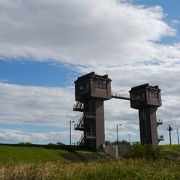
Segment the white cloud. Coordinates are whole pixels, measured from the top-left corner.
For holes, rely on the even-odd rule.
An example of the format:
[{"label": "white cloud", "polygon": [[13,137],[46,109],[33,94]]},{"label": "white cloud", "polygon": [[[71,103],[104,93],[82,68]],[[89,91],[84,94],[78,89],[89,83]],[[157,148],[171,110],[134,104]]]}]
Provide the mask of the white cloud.
[{"label": "white cloud", "polygon": [[[18,130],[6,129],[0,129],[0,142],[15,142],[26,141],[42,143],[55,142],[60,141],[64,143],[69,143],[69,121],[72,120],[78,121],[80,114],[73,111],[74,97],[74,91],[72,87],[64,88],[50,88],[30,86],[26,86],[16,85],[4,83],[0,83],[0,123],[3,124],[21,125]],[[22,127],[20,127],[24,124],[31,125],[37,125],[50,126],[45,133],[38,133],[37,130],[30,130],[33,132],[25,132]],[[81,132],[73,133],[74,131],[72,130],[73,136],[72,137],[73,142],[77,142],[80,138]],[[61,132],[52,132],[50,129],[51,126],[58,127],[62,128]]]},{"label": "white cloud", "polygon": [[48,88],[28,86],[22,86],[3,83],[0,83],[0,101],[1,107],[0,122],[3,123],[12,123],[10,124],[21,123],[48,124],[60,126],[67,127],[70,119],[76,117],[75,113],[72,112],[73,102],[74,104],[73,89],[71,88]]},{"label": "white cloud", "polygon": [[175,29],[171,28],[163,19],[164,15],[163,9],[159,6],[150,7],[140,6],[136,6],[129,3],[125,3],[121,1],[113,0],[60,0],[62,1],[55,0],[51,1],[41,0],[21,1],[5,0],[0,0],[0,56],[17,58],[20,57],[33,57],[38,60],[53,59],[59,61],[85,65],[101,64],[108,65],[119,65],[130,62],[145,61],[158,58],[164,60],[176,59],[180,57],[179,49],[179,45],[172,45],[168,46],[156,43],[157,41],[166,36],[171,36],[175,35]]},{"label": "white cloud", "polygon": [[180,23],[180,21],[175,19],[174,19],[172,20],[171,21],[171,25],[176,25]]},{"label": "white cloud", "polygon": [[[67,131],[55,132],[51,132],[53,131],[43,133],[33,132],[26,132],[22,130],[3,129],[2,129],[0,129],[0,142],[3,143],[12,143],[27,142],[43,144],[51,143],[55,143],[60,142],[68,144],[69,142],[67,137],[69,137],[69,135]],[[76,135],[74,133],[72,137],[72,142],[75,143],[77,139],[77,132]]]}]

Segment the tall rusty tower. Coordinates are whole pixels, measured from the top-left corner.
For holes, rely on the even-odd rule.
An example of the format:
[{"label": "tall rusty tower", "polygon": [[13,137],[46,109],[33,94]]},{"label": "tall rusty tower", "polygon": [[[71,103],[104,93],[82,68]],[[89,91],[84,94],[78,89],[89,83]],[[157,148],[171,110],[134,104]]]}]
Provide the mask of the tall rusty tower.
[{"label": "tall rusty tower", "polygon": [[152,146],[156,147],[158,144],[160,139],[158,139],[157,128],[158,125],[162,123],[161,122],[157,122],[156,114],[157,108],[161,106],[162,105],[161,100],[161,95],[160,91],[161,91],[158,86],[151,86],[148,84],[145,84],[131,88],[130,93],[130,104],[132,108],[140,110],[139,111],[139,117],[140,131],[140,135],[141,143],[144,144],[152,144]]},{"label": "tall rusty tower", "polygon": [[104,101],[107,100],[111,99],[111,80],[110,78],[109,80],[108,75],[101,76],[94,73],[96,72],[92,72],[90,73],[85,75],[78,78],[75,82],[75,99],[77,102],[76,104],[73,108],[74,111],[79,111],[83,112],[83,113],[78,123],[79,124],[75,124],[75,130],[79,130],[84,131],[83,136],[82,136],[80,141],[80,145],[83,144],[84,146],[89,148],[95,151],[101,151],[103,150],[103,146],[105,143],[104,121]]}]

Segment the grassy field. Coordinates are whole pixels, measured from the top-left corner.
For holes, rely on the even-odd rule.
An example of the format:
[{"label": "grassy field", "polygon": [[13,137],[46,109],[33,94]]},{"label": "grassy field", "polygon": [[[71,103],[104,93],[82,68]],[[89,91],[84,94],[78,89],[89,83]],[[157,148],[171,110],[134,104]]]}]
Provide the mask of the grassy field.
[{"label": "grassy field", "polygon": [[161,145],[160,148],[164,151],[168,151],[179,152],[180,154],[180,145]]},{"label": "grassy field", "polygon": [[180,162],[180,145],[162,145],[161,147],[160,145],[160,150],[161,154],[169,159],[174,160],[172,159],[176,160],[179,160]]},{"label": "grassy field", "polygon": [[13,163],[23,163],[44,162],[65,162],[65,159],[58,155],[61,153],[66,152],[65,150],[55,150],[51,149],[51,150],[43,148],[35,147],[18,147],[4,146],[0,146],[0,164]]},{"label": "grassy field", "polygon": [[[99,154],[85,151],[77,151],[82,157],[94,155],[95,157],[94,161],[88,162],[71,162],[67,160],[64,156],[69,154],[69,152],[65,150],[60,150],[48,149],[41,147],[20,147],[0,146],[0,179],[59,179],[63,179],[96,180],[102,180],[127,179],[135,179],[139,180],[156,179],[175,179],[180,180],[180,159],[178,159],[180,156],[180,145],[174,145],[170,146],[166,145],[167,146],[160,146],[160,151],[163,155],[163,158],[158,159],[154,160],[150,159],[148,160],[144,158],[126,159],[119,160],[119,161],[106,158]],[[102,157],[100,161],[97,161],[98,157]]]}]

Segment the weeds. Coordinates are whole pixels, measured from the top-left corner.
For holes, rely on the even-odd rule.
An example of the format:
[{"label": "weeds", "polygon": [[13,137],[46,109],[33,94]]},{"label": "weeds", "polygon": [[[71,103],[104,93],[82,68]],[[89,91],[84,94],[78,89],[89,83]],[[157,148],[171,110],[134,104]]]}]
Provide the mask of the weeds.
[{"label": "weeds", "polygon": [[180,163],[174,161],[162,160],[158,160],[154,161],[154,160],[137,159],[135,160],[129,160],[113,161],[101,163],[100,162],[84,164],[85,163],[71,163],[67,164],[57,163],[43,163],[37,164],[33,163],[17,164],[7,164],[3,166],[0,166],[0,179],[16,179],[20,180],[21,179],[25,180],[34,179],[38,179],[48,180],[55,179],[66,180],[64,179],[73,180],[97,180],[109,180],[109,179],[113,180],[120,179],[140,179],[144,180],[149,179],[178,179],[180,176]]},{"label": "weeds", "polygon": [[158,148],[153,148],[152,146],[148,145],[133,145],[130,149],[124,156],[126,158],[134,158],[132,159],[139,158],[143,158],[149,160],[154,159],[152,160],[160,159],[162,156],[160,150],[160,148],[156,147]]}]

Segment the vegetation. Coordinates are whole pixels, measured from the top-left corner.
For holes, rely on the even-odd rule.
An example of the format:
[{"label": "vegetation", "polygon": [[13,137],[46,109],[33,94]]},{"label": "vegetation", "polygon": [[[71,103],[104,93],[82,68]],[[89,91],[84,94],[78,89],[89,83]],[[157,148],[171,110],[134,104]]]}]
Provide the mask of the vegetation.
[{"label": "vegetation", "polygon": [[58,163],[28,163],[12,164],[0,165],[0,178],[3,179],[30,179],[28,178],[35,179],[58,179],[65,180],[63,179],[76,180],[97,180],[105,180],[114,179],[112,180],[121,179],[138,179],[142,180],[153,179],[178,179],[180,176],[180,163],[173,161],[162,160],[154,161],[149,161],[141,159],[134,160],[112,161],[102,163],[98,162],[88,163],[89,164],[81,163],[64,163],[66,164]]},{"label": "vegetation", "polygon": [[165,159],[174,160],[180,160],[180,145],[164,145],[160,146],[157,148],[153,148],[152,146],[148,145],[143,145],[134,144],[130,149],[125,155],[124,157],[126,158],[130,158],[134,159],[141,158],[149,160]]},{"label": "vegetation", "polygon": [[161,155],[166,158],[168,159],[175,160],[179,160],[180,162],[180,145],[163,145],[161,146],[160,147]]},{"label": "vegetation", "polygon": [[171,151],[176,152],[174,151],[179,152],[180,152],[180,145],[176,145],[178,144],[174,145],[162,145],[159,147],[163,150],[161,151],[169,151],[170,152]]},{"label": "vegetation", "polygon": [[137,145],[133,145],[130,149],[125,155],[124,157],[127,158],[133,158],[133,159],[137,158],[141,158],[149,160],[152,159],[158,159],[162,158],[161,151],[160,153],[160,148],[153,148],[152,146],[148,145],[142,145],[144,146],[140,145],[136,144]]},{"label": "vegetation", "polygon": [[106,141],[105,144],[110,144],[115,145],[119,144],[120,146],[120,144],[125,145],[130,145],[130,143],[125,140],[121,140],[123,141],[113,141],[115,142]]},{"label": "vegetation", "polygon": [[[127,179],[136,179],[140,180],[153,179],[179,179],[180,175],[180,158],[179,160],[180,147],[179,145],[167,146],[161,146],[157,149],[154,149],[148,146],[142,146],[134,145],[125,157],[129,159],[113,160],[105,157],[103,161],[83,162],[71,162],[64,158],[70,152],[66,150],[44,148],[42,147],[30,147],[0,146],[0,179],[48,179],[53,179],[86,180],[91,180]],[[97,159],[100,155],[103,160],[103,156],[96,153],[85,151],[79,151],[81,150],[75,152],[84,157],[92,155]]]},{"label": "vegetation", "polygon": [[65,162],[65,160],[60,156],[59,155],[60,152],[64,152],[64,150],[57,150],[51,149],[51,150],[40,147],[18,147],[4,146],[0,146],[0,164],[13,163],[21,163],[25,162],[29,163],[34,162]]}]

